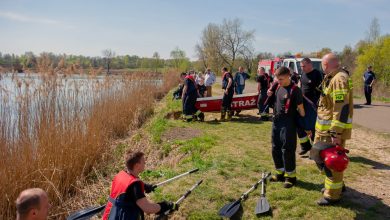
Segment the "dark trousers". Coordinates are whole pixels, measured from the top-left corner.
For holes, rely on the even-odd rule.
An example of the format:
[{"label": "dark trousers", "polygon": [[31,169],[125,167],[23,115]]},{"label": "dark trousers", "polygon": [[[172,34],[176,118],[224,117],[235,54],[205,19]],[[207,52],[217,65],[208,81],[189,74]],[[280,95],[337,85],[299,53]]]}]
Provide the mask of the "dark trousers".
[{"label": "dark trousers", "polygon": [[367,105],[368,104],[371,104],[371,97],[372,91],[372,87],[368,86],[370,85],[365,85],[364,87],[364,91]]},{"label": "dark trousers", "polygon": [[228,90],[228,94],[224,93],[222,100],[222,108],[221,110],[225,112],[228,111],[230,112],[231,111],[231,107],[234,91],[235,90],[232,89]]},{"label": "dark trousers", "polygon": [[258,97],[257,103],[259,112],[260,114],[264,112],[265,113],[269,113],[269,108],[264,104],[268,96],[267,95],[267,91],[265,90],[266,91],[261,91],[261,92]]},{"label": "dark trousers", "polygon": [[196,113],[197,109],[195,106],[197,98],[197,96],[195,95],[188,95],[184,97],[183,102],[183,111],[184,115],[192,115]]},{"label": "dark trousers", "polygon": [[295,119],[290,117],[284,116],[275,116],[273,121],[272,132],[272,155],[275,166],[275,168],[279,170],[284,168],[285,172],[291,172],[295,171],[296,167],[296,161],[295,154],[297,141],[296,130],[296,123]]},{"label": "dark trousers", "polygon": [[[312,145],[309,139],[311,139],[311,141],[314,141],[315,133],[315,126],[317,115],[317,111],[316,106],[312,106],[308,101],[304,99],[303,102],[304,107],[305,111],[305,117],[300,117],[298,120],[297,134],[300,141],[301,149],[306,151],[311,149]],[[312,135],[309,137],[306,132],[307,131],[311,131]]]}]

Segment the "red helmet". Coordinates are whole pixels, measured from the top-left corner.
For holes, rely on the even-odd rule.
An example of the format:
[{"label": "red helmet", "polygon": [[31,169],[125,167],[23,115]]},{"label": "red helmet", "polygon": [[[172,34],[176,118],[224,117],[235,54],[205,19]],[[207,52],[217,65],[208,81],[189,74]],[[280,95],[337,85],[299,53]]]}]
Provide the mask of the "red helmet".
[{"label": "red helmet", "polygon": [[335,171],[340,172],[344,171],[347,167],[349,162],[349,159],[346,154],[349,151],[339,146],[335,146],[327,149],[322,150],[320,153],[321,158],[324,160],[326,166],[330,169]]}]

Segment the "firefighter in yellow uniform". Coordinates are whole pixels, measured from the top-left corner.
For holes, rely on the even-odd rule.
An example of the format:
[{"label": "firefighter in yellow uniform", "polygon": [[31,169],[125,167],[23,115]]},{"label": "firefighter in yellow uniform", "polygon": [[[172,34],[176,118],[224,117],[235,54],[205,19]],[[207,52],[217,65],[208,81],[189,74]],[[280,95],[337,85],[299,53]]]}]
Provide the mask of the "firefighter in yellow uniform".
[{"label": "firefighter in yellow uniform", "polygon": [[[327,144],[338,145],[344,148],[346,139],[351,139],[353,107],[352,83],[348,74],[340,68],[339,60],[335,54],[331,53],[324,56],[322,60],[322,67],[325,74],[322,84],[322,92],[319,103],[315,128],[315,138],[314,143],[323,143]],[[325,180],[325,188],[323,191],[323,198],[317,201],[317,205],[329,205],[340,202],[342,190],[344,186],[343,179],[343,172],[338,172],[323,166],[323,170],[326,175]],[[312,153],[316,153],[315,149]]]}]

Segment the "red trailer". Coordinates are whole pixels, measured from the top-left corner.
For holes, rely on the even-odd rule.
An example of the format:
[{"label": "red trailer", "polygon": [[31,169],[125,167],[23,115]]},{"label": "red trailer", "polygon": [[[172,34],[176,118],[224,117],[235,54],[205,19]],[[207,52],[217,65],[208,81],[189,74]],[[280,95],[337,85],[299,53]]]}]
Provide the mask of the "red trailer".
[{"label": "red trailer", "polygon": [[[232,110],[242,110],[255,109],[257,108],[257,104],[258,94],[256,93],[249,93],[245,94],[237,95],[233,96],[232,106]],[[221,110],[222,100],[222,96],[216,96],[214,97],[198,98],[196,103],[196,107],[203,112],[220,112]]]}]

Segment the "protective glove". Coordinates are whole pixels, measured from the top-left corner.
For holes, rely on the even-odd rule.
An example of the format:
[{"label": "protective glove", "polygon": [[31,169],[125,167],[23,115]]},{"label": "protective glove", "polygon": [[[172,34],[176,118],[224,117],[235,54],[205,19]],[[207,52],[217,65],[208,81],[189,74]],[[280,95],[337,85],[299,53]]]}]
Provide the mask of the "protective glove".
[{"label": "protective glove", "polygon": [[154,191],[157,187],[156,185],[148,184],[144,184],[144,188],[146,193],[150,193]]},{"label": "protective glove", "polygon": [[161,207],[159,212],[156,214],[162,214],[166,212],[167,211],[174,211],[178,210],[179,206],[179,205],[169,201],[163,201],[158,203],[160,206]]}]

